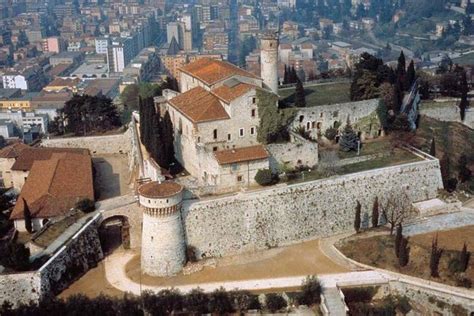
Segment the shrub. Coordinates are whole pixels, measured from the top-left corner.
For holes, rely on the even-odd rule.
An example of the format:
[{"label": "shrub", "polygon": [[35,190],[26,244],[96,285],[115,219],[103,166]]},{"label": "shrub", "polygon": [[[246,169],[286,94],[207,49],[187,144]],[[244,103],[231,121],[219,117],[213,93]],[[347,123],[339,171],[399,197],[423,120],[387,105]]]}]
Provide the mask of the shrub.
[{"label": "shrub", "polygon": [[236,310],[241,311],[246,311],[250,309],[259,309],[261,308],[260,303],[257,296],[247,291],[240,290],[230,291],[231,300],[234,302],[234,306]]},{"label": "shrub", "polygon": [[211,313],[216,313],[221,314],[226,313],[230,313],[234,312],[234,310],[232,302],[229,293],[225,291],[225,289],[221,287],[221,288],[216,290],[210,294],[209,301],[209,308]]},{"label": "shrub", "polygon": [[255,181],[260,185],[265,186],[273,184],[275,182],[275,178],[270,169],[259,169],[255,177]]},{"label": "shrub", "polygon": [[325,136],[328,140],[332,141],[336,138],[337,134],[337,130],[334,128],[328,128],[325,132]]},{"label": "shrub", "polygon": [[299,296],[297,300],[299,304],[304,305],[308,305],[308,306],[320,303],[320,297],[322,289],[319,280],[314,276],[308,276],[303,283],[302,287],[302,291]]},{"label": "shrub", "polygon": [[85,213],[89,213],[95,211],[95,202],[90,199],[89,199],[85,198],[87,199],[83,199],[77,202],[75,207]]},{"label": "shrub", "polygon": [[346,304],[358,302],[361,303],[367,303],[371,302],[373,297],[374,297],[378,290],[378,288],[376,287],[365,287],[361,288],[348,288],[343,290],[343,291],[345,298]]},{"label": "shrub", "polygon": [[460,258],[452,258],[449,262],[448,266],[449,270],[452,274],[463,272],[463,265],[459,259]]},{"label": "shrub", "polygon": [[30,249],[25,246],[24,244],[18,243],[14,241],[0,247],[0,263],[4,266],[13,269],[17,271],[27,271],[30,267],[30,263],[29,259],[30,255]]},{"label": "shrub", "polygon": [[205,294],[201,289],[197,288],[192,290],[186,295],[185,300],[185,306],[187,311],[189,312],[193,312],[199,314],[209,313],[208,307],[209,301],[208,295]]},{"label": "shrub", "polygon": [[280,310],[283,308],[287,307],[287,303],[286,301],[281,295],[273,293],[265,294],[265,298],[266,308],[272,312],[275,312]]},{"label": "shrub", "polygon": [[470,289],[472,286],[472,281],[468,278],[464,276],[461,276],[456,279],[456,285],[462,287],[464,287]]}]

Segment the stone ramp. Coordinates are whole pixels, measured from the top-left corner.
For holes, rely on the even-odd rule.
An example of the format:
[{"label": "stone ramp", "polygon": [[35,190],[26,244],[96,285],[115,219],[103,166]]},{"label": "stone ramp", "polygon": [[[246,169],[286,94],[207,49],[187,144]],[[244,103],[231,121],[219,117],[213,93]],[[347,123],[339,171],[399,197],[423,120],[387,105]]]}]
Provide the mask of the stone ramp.
[{"label": "stone ramp", "polygon": [[323,302],[326,308],[323,314],[333,316],[340,316],[347,315],[348,310],[343,298],[341,295],[340,290],[336,287],[334,288],[328,288],[324,289],[322,294],[324,299]]},{"label": "stone ramp", "polygon": [[415,235],[433,232],[433,231],[437,231],[454,229],[460,227],[474,225],[474,209],[467,208],[463,207],[459,212],[437,215],[423,218],[416,222],[407,225],[403,227],[403,231],[404,235],[410,236]]}]

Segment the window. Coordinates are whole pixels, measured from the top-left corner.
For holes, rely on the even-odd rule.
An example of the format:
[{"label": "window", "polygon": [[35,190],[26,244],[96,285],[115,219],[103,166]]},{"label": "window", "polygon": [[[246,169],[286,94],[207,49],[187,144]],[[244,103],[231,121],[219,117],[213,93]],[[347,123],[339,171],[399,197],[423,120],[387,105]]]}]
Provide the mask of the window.
[{"label": "window", "polygon": [[321,119],[323,117],[323,113],[321,111],[320,116]]},{"label": "window", "polygon": [[257,110],[253,109],[251,111],[251,117],[255,117],[256,115],[256,111]]},{"label": "window", "polygon": [[[256,99],[254,96],[252,99],[252,103],[255,104],[256,104]],[[253,111],[254,111],[254,110],[253,109]]]},{"label": "window", "polygon": [[241,128],[239,130],[239,136],[242,137],[244,136],[244,130],[245,129]]},{"label": "window", "polygon": [[213,139],[217,139],[217,129],[214,129],[213,132]]},{"label": "window", "polygon": [[299,120],[300,123],[303,122],[304,118],[304,116],[302,115],[300,115]]},{"label": "window", "polygon": [[312,121],[311,124],[311,128],[313,128],[314,130],[315,126],[315,121]]},{"label": "window", "polygon": [[216,146],[212,148],[214,149],[213,150],[214,152],[218,150],[218,147]]},{"label": "window", "polygon": [[306,125],[307,129],[308,131],[311,127],[311,123],[309,122],[308,121]]},{"label": "window", "polygon": [[243,178],[240,174],[238,177],[237,175],[237,180],[238,182],[242,182],[243,180]]},{"label": "window", "polygon": [[321,124],[323,123],[319,122],[317,124],[317,129],[321,129]]},{"label": "window", "polygon": [[235,163],[231,164],[231,170],[234,171],[238,170],[239,169],[239,165]]},{"label": "window", "polygon": [[230,133],[227,135],[227,140],[230,141],[232,140],[232,137]]},{"label": "window", "polygon": [[251,135],[254,135],[255,133],[255,127],[251,127],[250,132]]}]

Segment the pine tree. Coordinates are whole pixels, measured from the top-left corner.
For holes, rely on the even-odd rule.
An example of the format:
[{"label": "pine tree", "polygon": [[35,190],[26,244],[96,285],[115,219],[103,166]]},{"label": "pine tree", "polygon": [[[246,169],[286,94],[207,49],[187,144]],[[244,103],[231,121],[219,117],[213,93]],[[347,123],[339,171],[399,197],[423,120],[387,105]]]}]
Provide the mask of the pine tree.
[{"label": "pine tree", "polygon": [[359,201],[357,201],[355,216],[354,224],[354,228],[357,234],[358,233],[360,232],[361,222],[361,205]]},{"label": "pine tree", "polygon": [[305,91],[302,83],[300,79],[298,78],[297,77],[295,92],[295,106],[298,107],[306,107]]},{"label": "pine tree", "polygon": [[408,67],[406,75],[406,84],[405,89],[408,90],[409,90],[415,81],[416,77],[416,73],[414,63],[412,59]]},{"label": "pine tree", "polygon": [[348,118],[346,126],[345,126],[340,139],[339,141],[340,149],[347,152],[353,150],[357,150],[358,148],[359,139],[357,135],[353,129],[350,122],[350,119]]},{"label": "pine tree", "polygon": [[439,264],[443,251],[443,249],[438,248],[438,236],[436,235],[432,242],[431,252],[430,261],[430,275],[433,277],[439,277]]},{"label": "pine tree", "polygon": [[401,223],[400,222],[397,226],[395,241],[395,253],[398,258],[399,255],[401,242],[403,238],[402,230],[403,230]]},{"label": "pine tree", "polygon": [[[405,56],[403,50],[402,50],[398,58],[397,69],[396,73],[399,78],[404,79],[406,74],[406,61]],[[402,81],[403,83],[403,80]]]},{"label": "pine tree", "polygon": [[25,226],[26,230],[30,233],[32,233],[33,232],[32,221],[31,213],[29,208],[25,199],[23,198],[22,200],[24,205],[24,209],[23,211]]},{"label": "pine tree", "polygon": [[434,157],[436,157],[436,146],[435,139],[433,136],[430,149],[430,155]]},{"label": "pine tree", "polygon": [[409,255],[410,247],[408,247],[409,240],[407,239],[409,238],[402,237],[400,244],[398,256],[398,259],[400,267],[404,267],[408,264],[409,260]]},{"label": "pine tree", "polygon": [[378,227],[379,219],[379,208],[378,197],[375,197],[375,198],[372,209],[372,227]]},{"label": "pine tree", "polygon": [[461,271],[464,272],[467,270],[469,263],[471,253],[467,251],[467,245],[468,244],[464,243],[463,248],[459,256],[459,261],[461,265]]}]

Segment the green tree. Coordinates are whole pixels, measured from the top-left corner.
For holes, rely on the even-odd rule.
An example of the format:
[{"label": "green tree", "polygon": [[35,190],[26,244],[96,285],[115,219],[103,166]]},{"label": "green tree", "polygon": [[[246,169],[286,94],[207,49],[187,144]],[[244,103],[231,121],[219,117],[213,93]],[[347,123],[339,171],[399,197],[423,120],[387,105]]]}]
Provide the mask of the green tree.
[{"label": "green tree", "polygon": [[273,184],[275,182],[274,180],[274,176],[271,171],[270,169],[259,169],[256,174],[255,177],[255,181],[260,185],[265,186]]},{"label": "green tree", "polygon": [[295,113],[289,109],[285,109],[279,110],[277,106],[278,97],[272,94],[262,90],[258,90],[256,95],[257,97],[258,115],[260,119],[260,124],[257,130],[257,140],[261,143],[266,144],[285,141],[289,140],[288,126],[292,121]]},{"label": "green tree", "polygon": [[394,247],[395,245],[395,254],[398,258],[399,255],[401,242],[403,238],[403,236],[402,229],[403,231],[402,224],[400,223],[398,223],[396,231],[395,242]]},{"label": "green tree", "polygon": [[133,110],[138,109],[139,103],[139,89],[137,84],[132,84],[126,86],[120,96],[121,101],[124,105],[125,106]]},{"label": "green tree", "polygon": [[375,197],[375,198],[372,209],[372,227],[378,227],[379,219],[379,206],[378,197]]},{"label": "green tree", "polygon": [[298,304],[303,305],[311,306],[316,304],[320,304],[321,300],[320,296],[322,292],[322,287],[317,277],[313,276],[309,276],[303,281],[301,292],[297,298]]},{"label": "green tree", "polygon": [[335,140],[335,139],[337,135],[337,129],[331,127],[327,129],[326,130],[324,135],[328,140],[332,141]]},{"label": "green tree", "polygon": [[25,199],[23,198],[22,197],[23,205],[24,205],[23,212],[24,219],[25,225],[25,229],[30,233],[34,232],[33,231],[32,222],[32,218],[30,210],[28,205]]},{"label": "green tree", "polygon": [[409,260],[409,256],[410,248],[408,245],[409,241],[408,238],[402,237],[400,244],[398,256],[398,259],[400,267],[404,267],[408,264]]},{"label": "green tree", "polygon": [[16,271],[27,271],[30,267],[30,263],[29,259],[30,255],[30,250],[23,244],[13,241],[1,246],[0,249],[0,259],[1,265],[6,266],[4,267],[10,268]]},{"label": "green tree", "polygon": [[431,156],[436,157],[436,145],[435,138],[434,135],[431,142],[430,151],[431,152],[429,152]]},{"label": "green tree", "polygon": [[397,80],[398,80],[402,83],[401,88],[402,86],[403,90],[406,90],[406,85],[405,87],[406,79],[406,61],[405,56],[403,50],[402,50],[399,55],[397,65],[396,72]]},{"label": "green tree", "polygon": [[273,293],[270,293],[265,295],[265,303],[266,307],[270,312],[274,313],[288,306],[286,301],[281,295]]},{"label": "green tree", "polygon": [[193,313],[200,314],[204,314],[209,312],[208,306],[209,302],[209,297],[202,290],[198,288],[199,289],[194,289],[189,292],[186,296],[185,298],[185,302],[186,310]]},{"label": "green tree", "polygon": [[229,293],[226,292],[224,288],[221,287],[221,288],[214,291],[210,294],[209,301],[209,308],[210,312],[219,314],[232,313],[235,311],[233,307],[233,306]]},{"label": "green tree", "polygon": [[413,60],[411,60],[408,67],[406,75],[406,90],[409,90],[415,81],[416,79],[416,73],[414,64]]},{"label": "green tree", "polygon": [[361,205],[359,201],[358,200],[356,206],[355,211],[354,228],[357,234],[358,233],[360,232],[361,224]]},{"label": "green tree", "polygon": [[468,181],[471,179],[472,173],[468,166],[469,162],[467,155],[463,154],[462,154],[459,159],[458,163],[459,169],[459,173],[458,177],[460,182],[463,183]]},{"label": "green tree", "polygon": [[90,199],[86,198],[81,200],[76,203],[76,208],[84,212],[85,213],[89,213],[95,211],[95,202]]},{"label": "green tree", "polygon": [[352,127],[349,118],[346,125],[339,140],[340,150],[347,152],[352,150],[356,151],[358,149],[359,143],[359,139]]},{"label": "green tree", "polygon": [[439,264],[443,251],[443,249],[439,248],[438,245],[438,237],[436,234],[436,236],[432,241],[431,251],[430,258],[430,273],[431,277],[439,277]]},{"label": "green tree", "polygon": [[470,106],[469,105],[468,94],[469,90],[467,82],[466,73],[466,72],[463,68],[461,75],[461,88],[460,86],[461,94],[461,100],[459,105],[460,111],[460,117],[463,122],[465,118],[466,109]]},{"label": "green tree", "polygon": [[306,103],[305,92],[303,85],[300,79],[298,78],[297,78],[295,90],[295,106],[298,107],[306,107]]}]

